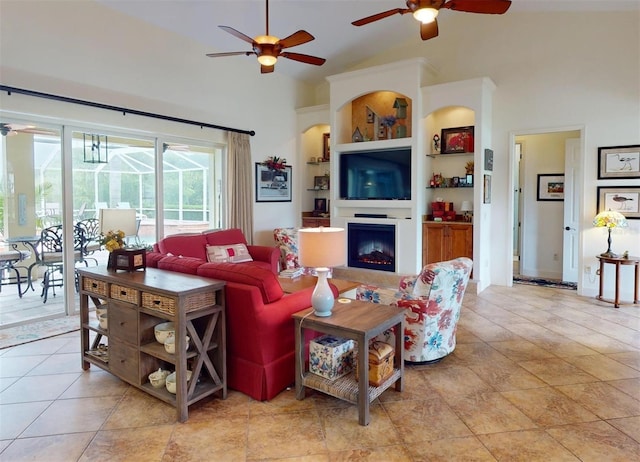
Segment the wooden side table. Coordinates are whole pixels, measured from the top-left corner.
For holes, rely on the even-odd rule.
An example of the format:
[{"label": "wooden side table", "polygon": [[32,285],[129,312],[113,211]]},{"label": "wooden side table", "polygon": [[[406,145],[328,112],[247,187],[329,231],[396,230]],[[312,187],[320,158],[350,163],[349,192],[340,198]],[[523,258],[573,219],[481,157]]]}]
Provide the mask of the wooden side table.
[{"label": "wooden side table", "polygon": [[[599,294],[597,299],[614,304],[615,309],[620,307],[620,265],[634,265],[635,267],[634,295],[633,304],[637,304],[640,303],[639,291],[640,279],[640,257],[630,256],[626,258],[620,257],[607,257],[600,255],[597,257],[600,262],[600,273]],[[615,296],[614,300],[608,300],[603,298],[604,288],[604,267],[605,263],[611,264],[615,264]]]},{"label": "wooden side table", "polygon": [[324,333],[355,340],[359,352],[357,362],[360,371],[368,371],[368,347],[371,339],[385,330],[395,327],[397,333],[403,333],[404,312],[401,308],[353,300],[349,303],[336,303],[330,317],[318,317],[313,314],[313,308],[308,308],[292,315],[295,321],[295,364],[296,398],[301,401],[305,396],[305,387],[317,390],[335,397],[357,404],[358,408],[360,425],[368,425],[370,421],[370,403],[394,383],[396,391],[402,391],[404,370],[403,355],[403,334],[396,334],[394,370],[391,376],[377,388],[368,384],[368,373],[361,373],[357,382],[354,371],[333,381],[304,370],[305,358],[303,357],[305,350],[303,329],[310,329]]}]

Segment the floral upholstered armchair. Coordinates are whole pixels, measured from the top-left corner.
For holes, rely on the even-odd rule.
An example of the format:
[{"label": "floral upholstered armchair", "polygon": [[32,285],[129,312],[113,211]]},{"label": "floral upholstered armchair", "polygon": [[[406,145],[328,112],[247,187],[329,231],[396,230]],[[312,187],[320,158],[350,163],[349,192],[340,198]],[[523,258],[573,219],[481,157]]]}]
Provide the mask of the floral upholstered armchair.
[{"label": "floral upholstered armchair", "polygon": [[[439,361],[454,350],[456,345],[456,332],[463,298],[469,279],[472,267],[472,259],[462,257],[453,260],[426,265],[418,276],[405,276],[401,278],[398,289],[385,289],[370,285],[361,285],[357,290],[356,298],[360,300],[397,306],[405,309],[404,338],[404,361],[421,363]],[[394,332],[390,330],[380,334],[376,340],[381,340],[393,345],[395,341]]]},{"label": "floral upholstered armchair", "polygon": [[280,261],[280,270],[294,269],[299,267],[298,256],[298,228],[274,228],[274,238],[276,245],[280,250],[281,254]]}]

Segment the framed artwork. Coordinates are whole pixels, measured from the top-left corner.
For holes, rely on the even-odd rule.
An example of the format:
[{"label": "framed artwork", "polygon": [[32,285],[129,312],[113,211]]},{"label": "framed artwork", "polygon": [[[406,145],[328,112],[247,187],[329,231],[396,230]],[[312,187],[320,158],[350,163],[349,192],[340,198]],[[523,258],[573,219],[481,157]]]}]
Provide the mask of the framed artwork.
[{"label": "framed artwork", "polygon": [[619,212],[624,215],[627,219],[640,219],[640,186],[606,186],[597,188],[597,212],[599,213],[606,210],[610,210]]},{"label": "framed artwork", "polygon": [[537,201],[564,201],[564,174],[537,174]]},{"label": "framed artwork", "polygon": [[484,176],[483,203],[488,204],[492,203],[491,202],[491,175],[485,174]]},{"label": "framed artwork", "polygon": [[323,143],[322,158],[325,162],[330,160],[330,133],[324,133],[323,136]]},{"label": "framed artwork", "polygon": [[287,166],[282,170],[273,170],[260,163],[255,163],[256,193],[256,202],[292,202],[292,166]]},{"label": "framed artwork", "polygon": [[487,171],[493,171],[493,150],[489,149],[485,149],[484,154],[485,154],[484,161],[484,169]]},{"label": "framed artwork", "polygon": [[327,199],[323,198],[315,198],[314,203],[314,212],[319,212],[323,213],[327,211]]},{"label": "framed artwork", "polygon": [[441,154],[460,153],[468,153],[473,152],[474,146],[474,126],[469,126],[467,127],[445,128],[441,129],[441,135],[440,139],[441,145]]},{"label": "framed artwork", "polygon": [[640,145],[630,145],[628,146],[606,147],[598,147],[598,179],[635,179],[640,178]]}]

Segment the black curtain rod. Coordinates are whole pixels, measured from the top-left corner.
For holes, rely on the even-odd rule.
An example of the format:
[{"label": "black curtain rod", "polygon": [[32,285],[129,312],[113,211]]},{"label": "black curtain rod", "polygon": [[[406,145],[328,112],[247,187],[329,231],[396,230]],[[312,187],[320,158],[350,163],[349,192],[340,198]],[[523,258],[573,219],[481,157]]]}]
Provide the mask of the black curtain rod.
[{"label": "black curtain rod", "polygon": [[175,122],[198,126],[202,128],[206,127],[210,128],[239,133],[247,134],[251,136],[255,136],[255,131],[244,130],[179,118],[121,107],[61,96],[3,85],[0,85],[0,91],[6,91],[9,96],[12,92],[32,96],[64,102],[78,104],[91,107],[119,112],[124,115],[131,114]]}]

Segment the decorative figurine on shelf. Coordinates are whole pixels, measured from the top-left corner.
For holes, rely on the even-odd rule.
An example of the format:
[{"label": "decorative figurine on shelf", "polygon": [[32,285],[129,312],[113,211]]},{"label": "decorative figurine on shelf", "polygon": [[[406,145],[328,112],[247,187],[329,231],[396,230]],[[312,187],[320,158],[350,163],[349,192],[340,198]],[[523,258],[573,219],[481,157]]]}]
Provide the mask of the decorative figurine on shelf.
[{"label": "decorative figurine on shelf", "polygon": [[474,161],[470,161],[465,164],[465,168],[466,174],[473,174],[474,170]]},{"label": "decorative figurine on shelf", "polygon": [[381,118],[380,124],[384,127],[386,128],[387,139],[392,139],[392,136],[393,132],[391,129],[396,122],[397,118],[393,115],[386,115]]},{"label": "decorative figurine on shelf", "polygon": [[433,153],[440,153],[440,136],[437,134],[436,133],[433,137]]}]

